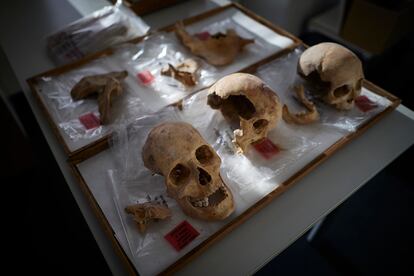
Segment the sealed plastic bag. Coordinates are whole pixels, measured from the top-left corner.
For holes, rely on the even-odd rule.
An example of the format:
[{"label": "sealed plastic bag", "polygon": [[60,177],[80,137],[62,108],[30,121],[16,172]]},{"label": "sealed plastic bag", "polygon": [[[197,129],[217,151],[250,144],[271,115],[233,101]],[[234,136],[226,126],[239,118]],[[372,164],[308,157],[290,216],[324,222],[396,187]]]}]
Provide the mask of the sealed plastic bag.
[{"label": "sealed plastic bag", "polygon": [[150,27],[140,18],[127,8],[120,3],[118,3],[113,6],[107,6],[83,18],[72,23],[56,33],[51,35],[47,39],[47,47],[51,57],[56,64],[66,64],[77,60],[88,54],[96,52],[132,39],[133,38],[146,34]]},{"label": "sealed plastic bag", "polygon": [[[56,76],[41,77],[38,81],[37,88],[42,99],[57,126],[62,130],[64,139],[71,150],[74,150],[91,142],[110,132],[110,125],[102,125],[98,108],[98,102],[96,97],[90,97],[79,100],[74,100],[71,96],[71,90],[83,77],[87,76],[103,74],[111,72],[125,70],[113,57],[109,56],[100,58],[81,67]],[[137,95],[138,91],[135,79],[130,76],[128,76],[120,82],[124,90],[122,94],[114,99],[110,112],[111,113],[110,124],[122,121],[140,112],[148,112]]]},{"label": "sealed plastic bag", "polygon": [[[235,152],[231,139],[232,130],[222,116],[219,111],[211,109],[207,104],[206,89],[184,100],[181,106],[170,106],[157,113],[140,117],[128,125],[118,126],[113,137],[113,154],[115,158],[116,170],[110,170],[110,181],[114,188],[114,197],[138,271],[145,275],[159,273],[214,233],[230,221],[280,185],[279,176],[287,177],[284,173],[288,166],[304,156],[319,144],[295,131],[282,123],[279,127],[271,131],[268,138],[271,144],[276,146],[278,150],[264,156],[252,146],[244,155]],[[199,131],[202,136],[214,149],[221,158],[221,177],[232,192],[236,208],[235,212],[229,217],[223,221],[212,222],[195,219],[185,215],[174,200],[166,195],[165,176],[155,175],[144,166],[142,158],[142,148],[151,129],[162,122],[182,121],[189,123]],[[128,205],[149,202],[155,199],[165,201],[170,208],[173,214],[171,218],[157,222],[149,226],[145,234],[140,234],[132,218],[124,210]],[[177,251],[165,237],[184,221],[188,222],[199,234],[196,238],[184,246],[182,250]]]},{"label": "sealed plastic bag", "polygon": [[[131,75],[136,77],[137,83],[140,87],[141,94],[153,112],[157,111],[164,106],[175,102],[197,90],[211,85],[219,76],[216,69],[201,59],[194,56],[190,53],[179,43],[174,34],[168,33],[157,33],[146,38],[141,42],[137,44],[131,44],[118,48],[114,55],[125,67],[129,71]],[[194,75],[195,85],[186,85],[175,78],[164,74],[161,72],[170,66],[176,66],[191,58],[197,65],[197,69]]]},{"label": "sealed plastic bag", "polygon": [[223,66],[217,67],[218,72],[221,77],[238,71],[286,48],[294,44],[293,40],[277,33],[235,8],[230,8],[200,21],[195,22],[189,25],[185,26],[186,31],[191,35],[195,35],[199,37],[214,35],[221,33],[224,34],[229,30],[233,30],[241,37],[245,39],[253,39],[255,43],[251,43],[245,46],[242,51],[238,53],[234,61],[230,64]]},{"label": "sealed plastic bag", "polygon": [[[309,125],[308,127],[319,125],[323,125],[346,133],[356,131],[359,126],[377,114],[381,112],[392,103],[384,97],[379,96],[363,87],[360,95],[356,100],[355,106],[350,110],[339,110],[324,103],[308,94],[315,104],[320,115],[319,121]],[[294,87],[298,85],[303,84],[304,80],[297,74],[297,66],[301,53],[305,50],[299,47],[287,55],[273,61],[260,67],[257,71],[256,75],[269,85],[272,89],[278,93],[283,103],[287,105],[292,112],[295,113],[305,109],[295,98]],[[305,126],[297,126],[298,129]]]}]

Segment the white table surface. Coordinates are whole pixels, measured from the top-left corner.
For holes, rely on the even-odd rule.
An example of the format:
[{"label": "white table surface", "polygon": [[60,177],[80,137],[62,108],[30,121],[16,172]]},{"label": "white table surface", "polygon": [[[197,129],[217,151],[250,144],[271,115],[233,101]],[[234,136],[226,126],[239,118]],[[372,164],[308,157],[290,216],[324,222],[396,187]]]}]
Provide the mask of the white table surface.
[{"label": "white table surface", "polygon": [[[370,179],[414,143],[414,113],[402,105],[354,141],[340,150],[278,198],[182,269],[180,275],[240,275],[251,274],[286,248],[321,218],[327,214],[361,187]],[[0,43],[40,126],[69,187],[96,240],[113,274],[118,275],[126,274],[120,260],[113,250],[111,244],[89,206],[66,161],[66,156],[25,82],[27,78],[55,67],[46,55],[46,35],[56,30],[88,13],[91,6],[81,4],[75,0],[42,0],[32,1],[14,0],[4,5],[0,12]],[[144,17],[145,21],[155,28],[175,21],[214,6],[206,0],[193,1],[186,8],[183,4],[168,13],[164,11]],[[98,7],[104,4],[104,0],[94,0],[92,7]]]}]

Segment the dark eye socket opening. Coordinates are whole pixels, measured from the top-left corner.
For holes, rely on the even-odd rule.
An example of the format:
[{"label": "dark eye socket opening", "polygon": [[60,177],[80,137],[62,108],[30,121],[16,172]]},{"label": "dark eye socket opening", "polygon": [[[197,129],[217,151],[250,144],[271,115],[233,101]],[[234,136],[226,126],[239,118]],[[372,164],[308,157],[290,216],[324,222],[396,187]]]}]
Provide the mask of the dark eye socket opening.
[{"label": "dark eye socket opening", "polygon": [[190,175],[190,171],[188,168],[181,164],[177,164],[171,171],[169,177],[173,184],[178,186],[185,183],[188,178]]},{"label": "dark eye socket opening", "polygon": [[213,158],[214,158],[214,154],[211,150],[209,146],[205,145],[203,145],[196,149],[195,156],[196,154],[196,159],[202,164],[206,164],[210,163]]},{"label": "dark eye socket opening", "polygon": [[347,94],[348,94],[350,89],[349,89],[348,85],[344,85],[342,86],[341,86],[335,89],[333,93],[335,97],[341,97]]},{"label": "dark eye socket opening", "polygon": [[330,82],[326,82],[322,80],[317,70],[313,70],[308,76],[304,76],[300,71],[299,73],[306,81],[307,88],[317,95],[323,94],[331,89],[331,84]]},{"label": "dark eye socket opening", "polygon": [[263,119],[261,119],[257,120],[257,121],[253,123],[253,127],[254,127],[256,133],[259,133],[263,131],[267,126],[269,122],[267,120]]},{"label": "dark eye socket opening", "polygon": [[229,107],[229,109],[233,109],[239,116],[246,120],[248,120],[252,118],[256,111],[256,110],[253,104],[246,96],[242,95],[230,95],[225,101]]}]

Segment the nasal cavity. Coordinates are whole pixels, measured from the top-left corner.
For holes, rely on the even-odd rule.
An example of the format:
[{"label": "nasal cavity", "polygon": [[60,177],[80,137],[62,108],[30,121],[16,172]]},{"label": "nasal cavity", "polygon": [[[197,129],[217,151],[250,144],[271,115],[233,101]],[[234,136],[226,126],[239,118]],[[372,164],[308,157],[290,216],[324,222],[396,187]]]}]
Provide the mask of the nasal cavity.
[{"label": "nasal cavity", "polygon": [[199,177],[198,175],[199,182],[201,185],[205,185],[210,183],[212,178],[211,178],[210,174],[203,169],[198,167]]}]

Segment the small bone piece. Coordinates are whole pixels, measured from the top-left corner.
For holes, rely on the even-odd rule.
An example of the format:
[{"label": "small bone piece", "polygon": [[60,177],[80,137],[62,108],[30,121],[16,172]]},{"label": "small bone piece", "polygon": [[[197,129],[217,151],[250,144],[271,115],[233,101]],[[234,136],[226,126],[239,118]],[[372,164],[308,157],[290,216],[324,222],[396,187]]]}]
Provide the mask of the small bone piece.
[{"label": "small bone piece", "polygon": [[133,218],[136,223],[138,228],[141,233],[145,233],[148,226],[151,221],[162,220],[171,217],[171,212],[169,208],[157,203],[144,203],[140,204],[130,205],[125,208],[126,213],[133,215]]},{"label": "small bone piece", "polygon": [[114,98],[121,95],[123,91],[121,83],[121,80],[127,76],[127,71],[122,71],[118,72],[112,72],[105,74],[88,76],[84,77],[72,88],[71,93],[73,100],[78,100],[83,99],[96,94],[98,95],[98,100],[99,110],[101,117],[100,119],[102,124],[106,124],[109,122],[110,114],[110,107],[112,106],[112,102]]},{"label": "small bone piece", "polygon": [[348,110],[353,108],[355,100],[360,94],[364,76],[363,71],[362,64],[358,57],[352,52],[346,48],[336,43],[320,43],[305,50],[300,57],[297,70],[300,75],[306,80],[306,84],[310,92],[315,96],[320,98],[326,103],[340,110]]},{"label": "small bone piece", "polygon": [[236,73],[224,77],[215,83],[209,90],[208,101],[208,105],[214,109],[219,109],[227,121],[234,126],[234,141],[239,153],[245,152],[250,144],[254,143],[261,140],[267,136],[268,132],[276,126],[280,119],[282,114],[282,106],[276,93],[269,88],[263,81],[254,75],[243,73]]},{"label": "small bone piece", "polygon": [[169,76],[170,77],[174,78],[185,85],[186,86],[194,86],[196,83],[196,73],[199,67],[196,61],[192,59],[186,59],[185,61],[179,64],[175,67],[173,65],[169,64],[161,70],[161,75]]},{"label": "small bone piece", "polygon": [[220,33],[210,36],[205,39],[200,39],[199,37],[190,35],[185,29],[183,23],[181,22],[176,24],[175,32],[178,37],[185,46],[189,48],[192,53],[205,59],[209,63],[216,66],[223,66],[232,63],[235,59],[238,53],[242,51],[245,46],[251,43],[255,43],[253,39],[245,39],[238,36],[235,30],[231,29],[227,30],[225,34]]},{"label": "small bone piece", "polygon": [[187,123],[179,122],[167,122],[156,126],[150,131],[142,151],[142,157],[145,166],[153,172],[164,176],[168,195],[175,199],[183,211],[188,215],[192,217],[204,220],[222,220],[228,217],[235,209],[233,196],[227,185],[223,182],[220,172],[221,160],[215,151],[203,138],[197,130]]},{"label": "small bone piece", "polygon": [[307,111],[302,112],[294,114],[290,113],[289,109],[288,109],[287,105],[283,105],[283,118],[287,123],[294,124],[307,124],[312,123],[318,120],[319,120],[319,114],[314,103],[307,99],[304,92],[304,88],[303,85],[301,85],[294,88],[295,91],[297,96],[297,100],[301,103],[306,107]]}]

